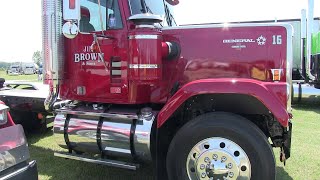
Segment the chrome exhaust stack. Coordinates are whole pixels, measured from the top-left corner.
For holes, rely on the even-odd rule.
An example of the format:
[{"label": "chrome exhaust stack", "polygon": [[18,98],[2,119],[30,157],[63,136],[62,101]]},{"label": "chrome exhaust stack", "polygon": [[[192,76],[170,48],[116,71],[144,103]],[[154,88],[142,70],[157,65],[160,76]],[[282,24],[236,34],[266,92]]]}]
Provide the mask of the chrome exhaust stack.
[{"label": "chrome exhaust stack", "polygon": [[42,56],[44,63],[44,83],[49,84],[50,88],[49,96],[46,99],[44,103],[46,110],[52,111],[53,105],[57,99],[59,95],[59,82],[62,78],[63,72],[64,48],[64,44],[62,30],[62,0],[42,0],[42,38],[43,36],[42,45]]},{"label": "chrome exhaust stack", "polygon": [[313,81],[314,79],[315,81],[315,76],[312,74],[311,69],[312,60],[311,59],[311,45],[312,37],[313,27],[314,9],[314,0],[309,0],[308,3],[308,8],[307,29],[307,33],[306,42],[307,40],[306,47],[306,73],[308,77],[307,78]]}]

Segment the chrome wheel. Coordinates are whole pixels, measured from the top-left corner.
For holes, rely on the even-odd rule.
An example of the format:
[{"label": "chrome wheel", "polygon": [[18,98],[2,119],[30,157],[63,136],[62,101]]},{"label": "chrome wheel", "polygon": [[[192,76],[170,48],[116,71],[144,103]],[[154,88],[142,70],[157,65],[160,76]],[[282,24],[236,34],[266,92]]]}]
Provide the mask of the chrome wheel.
[{"label": "chrome wheel", "polygon": [[248,157],[244,150],[240,146],[234,142],[230,140],[223,138],[217,137],[213,137],[202,140],[198,143],[192,148],[187,157],[186,167],[189,179],[194,180],[223,180],[250,179],[251,175],[251,165]]}]

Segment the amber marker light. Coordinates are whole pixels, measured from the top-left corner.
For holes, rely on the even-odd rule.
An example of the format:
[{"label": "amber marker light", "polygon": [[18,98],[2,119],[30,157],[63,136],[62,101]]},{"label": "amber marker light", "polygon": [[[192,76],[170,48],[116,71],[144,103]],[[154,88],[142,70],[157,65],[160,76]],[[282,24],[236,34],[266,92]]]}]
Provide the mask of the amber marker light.
[{"label": "amber marker light", "polygon": [[69,9],[75,9],[75,0],[69,0]]},{"label": "amber marker light", "polygon": [[280,81],[281,77],[281,75],[282,69],[271,69],[271,70],[273,77],[273,81]]}]

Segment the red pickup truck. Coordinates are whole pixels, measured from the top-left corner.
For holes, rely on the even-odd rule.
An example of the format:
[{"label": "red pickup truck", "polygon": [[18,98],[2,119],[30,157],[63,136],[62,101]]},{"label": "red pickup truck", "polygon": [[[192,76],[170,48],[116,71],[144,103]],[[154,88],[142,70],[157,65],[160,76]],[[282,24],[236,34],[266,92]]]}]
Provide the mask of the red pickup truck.
[{"label": "red pickup truck", "polygon": [[21,125],[15,125],[13,121],[9,112],[9,108],[0,100],[0,180],[7,179],[13,180],[19,179],[23,179],[34,180],[38,179],[37,165],[35,161],[29,161],[30,157],[27,141],[22,127]]}]

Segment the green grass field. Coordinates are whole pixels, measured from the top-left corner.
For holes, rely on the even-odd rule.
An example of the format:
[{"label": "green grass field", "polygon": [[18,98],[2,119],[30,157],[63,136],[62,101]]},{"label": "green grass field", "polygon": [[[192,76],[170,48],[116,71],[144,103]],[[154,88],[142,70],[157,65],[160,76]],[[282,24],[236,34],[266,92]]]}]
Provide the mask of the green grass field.
[{"label": "green grass field", "polygon": [[[135,180],[152,179],[153,175],[152,168],[147,165],[142,166],[138,171],[125,170],[98,165],[55,157],[53,155],[53,150],[61,150],[55,142],[52,131],[48,131],[47,133],[41,135],[39,134],[31,134],[27,136],[29,141],[30,150],[32,158],[38,161],[39,176],[41,180],[48,179],[104,179],[113,180],[126,179]],[[289,180],[294,179],[299,180],[303,179],[310,180],[316,180],[320,179],[320,158],[317,154],[320,148],[320,136],[318,136],[320,129],[320,105],[299,105],[294,107],[293,113],[294,115],[294,120],[292,146],[292,154],[285,167],[283,165],[279,160],[279,149],[275,149],[275,156],[277,160],[277,179],[284,180]]]},{"label": "green grass field", "polygon": [[31,81],[35,82],[38,81],[38,76],[37,74],[27,75],[8,75],[7,76],[6,71],[0,71],[0,78],[4,78],[6,81],[9,80],[16,80],[27,81]]}]

